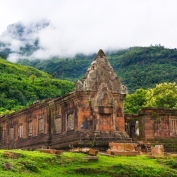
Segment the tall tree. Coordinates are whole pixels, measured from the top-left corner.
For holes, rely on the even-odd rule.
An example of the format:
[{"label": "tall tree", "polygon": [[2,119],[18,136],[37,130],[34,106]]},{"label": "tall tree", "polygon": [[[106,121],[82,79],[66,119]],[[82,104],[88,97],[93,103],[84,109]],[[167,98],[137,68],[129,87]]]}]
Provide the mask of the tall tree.
[{"label": "tall tree", "polygon": [[157,84],[155,88],[149,89],[148,90],[146,96],[146,101],[145,106],[150,107],[154,107],[171,108],[177,108],[177,88],[176,83],[164,83],[160,84]]}]

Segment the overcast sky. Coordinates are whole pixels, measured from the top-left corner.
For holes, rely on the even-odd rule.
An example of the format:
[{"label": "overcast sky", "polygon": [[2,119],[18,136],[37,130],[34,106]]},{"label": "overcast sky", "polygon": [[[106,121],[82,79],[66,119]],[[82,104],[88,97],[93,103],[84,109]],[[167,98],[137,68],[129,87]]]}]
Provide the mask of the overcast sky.
[{"label": "overcast sky", "polygon": [[54,54],[55,55],[70,55],[80,52],[87,54],[98,51],[101,47],[104,50],[110,50],[130,47],[133,46],[147,46],[160,44],[168,48],[177,48],[177,0],[1,0],[0,5],[0,34],[4,31],[8,25],[20,21],[27,23],[37,21],[41,19],[46,19],[50,20],[54,28],[51,28],[40,34],[40,43],[47,50],[40,54],[40,50],[37,55],[41,56]]}]

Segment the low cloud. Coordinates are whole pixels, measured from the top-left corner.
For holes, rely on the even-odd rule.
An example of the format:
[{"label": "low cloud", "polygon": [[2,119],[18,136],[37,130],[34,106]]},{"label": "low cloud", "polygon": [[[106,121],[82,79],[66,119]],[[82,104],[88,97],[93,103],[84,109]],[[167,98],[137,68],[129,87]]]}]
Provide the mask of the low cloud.
[{"label": "low cloud", "polygon": [[[122,48],[126,48],[134,46],[147,46],[159,44],[169,48],[177,48],[177,37],[176,32],[177,28],[177,24],[175,23],[177,14],[176,8],[177,4],[176,0],[155,0],[144,1],[136,0],[132,1],[126,0],[96,0],[79,0],[73,1],[69,0],[63,1],[50,0],[52,1],[44,0],[42,4],[38,1],[32,0],[29,2],[22,0],[16,0],[12,1],[8,0],[2,0],[1,4],[3,8],[1,9],[7,9],[2,13],[8,13],[6,21],[4,22],[16,19],[26,28],[22,36],[18,37],[14,35],[8,35],[3,33],[1,37],[1,41],[6,43],[11,52],[8,59],[14,61],[19,58],[40,59],[47,59],[53,56],[68,57],[73,56],[78,53],[89,54],[97,52],[101,48],[104,50],[117,50]],[[44,20],[50,24],[40,29],[40,25],[37,31],[33,31],[33,33],[28,33],[30,29],[34,29],[37,24],[41,24]],[[28,53],[22,53],[21,49],[27,45],[32,46],[35,50]],[[37,48],[35,43],[38,38],[37,44]],[[1,19],[2,24],[4,23],[3,19]],[[7,5],[11,3],[10,7]],[[15,15],[12,19],[13,13]]]},{"label": "low cloud", "polygon": [[11,53],[10,55],[9,53],[8,60],[12,62],[17,62],[18,59],[29,59],[27,58],[23,58],[25,57],[17,53]]}]

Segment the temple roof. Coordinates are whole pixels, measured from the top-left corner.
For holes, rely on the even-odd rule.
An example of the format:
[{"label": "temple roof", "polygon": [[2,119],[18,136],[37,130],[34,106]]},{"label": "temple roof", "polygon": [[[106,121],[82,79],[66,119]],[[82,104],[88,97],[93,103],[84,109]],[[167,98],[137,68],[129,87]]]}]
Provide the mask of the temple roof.
[{"label": "temple roof", "polygon": [[88,91],[86,90],[93,91],[98,91],[100,85],[104,83],[108,88],[110,91],[116,93],[127,94],[127,88],[122,84],[117,75],[110,64],[105,54],[102,49],[100,49],[97,54],[90,66],[87,70],[85,75],[82,80],[78,80],[76,84],[75,89],[77,91]]},{"label": "temple roof", "polygon": [[97,54],[94,60],[98,57],[103,58],[105,56],[106,56],[103,50],[101,49],[100,49]]}]

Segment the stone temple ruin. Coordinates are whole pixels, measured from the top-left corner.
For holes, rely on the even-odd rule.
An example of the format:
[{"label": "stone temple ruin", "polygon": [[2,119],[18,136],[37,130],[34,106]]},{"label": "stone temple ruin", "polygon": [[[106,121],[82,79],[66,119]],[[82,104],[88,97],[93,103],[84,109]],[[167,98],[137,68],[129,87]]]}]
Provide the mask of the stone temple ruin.
[{"label": "stone temple ruin", "polygon": [[152,145],[157,145],[161,144],[163,145],[166,152],[177,152],[177,109],[161,108],[144,108],[140,110],[138,114],[124,114],[126,125],[125,124],[126,131],[129,135],[134,141],[143,140],[144,142],[148,142]]},{"label": "stone temple ruin", "polygon": [[109,142],[129,142],[131,139],[125,130],[124,109],[124,100],[127,93],[127,89],[120,81],[106,57],[103,51],[100,50],[91,64],[82,80],[78,80],[75,86],[75,90],[68,94],[58,98],[42,101],[38,101],[29,107],[11,114],[2,116],[0,120],[1,128],[1,142],[0,147],[9,149],[14,148],[20,148],[31,149],[39,148],[42,146],[48,146],[52,148],[62,149],[80,146],[88,146],[100,148],[108,147]]},{"label": "stone temple ruin", "polygon": [[68,94],[58,98],[41,101],[37,101],[30,106],[24,109],[8,115],[1,116],[0,121],[0,148],[9,149],[15,148],[32,149],[37,149],[43,147],[48,147],[58,149],[66,149],[78,147],[92,147],[106,150],[110,145],[110,151],[116,151],[120,152],[127,151],[134,151],[134,147],[138,148],[138,141],[142,141],[146,143],[139,144],[143,150],[150,151],[149,142],[155,145],[159,144],[163,144],[166,151],[177,151],[177,110],[173,109],[144,108],[137,114],[124,114],[124,102],[127,92],[127,88],[120,81],[102,50],[99,51],[95,58],[91,64],[82,80],[78,80],[75,86],[75,90]]}]

